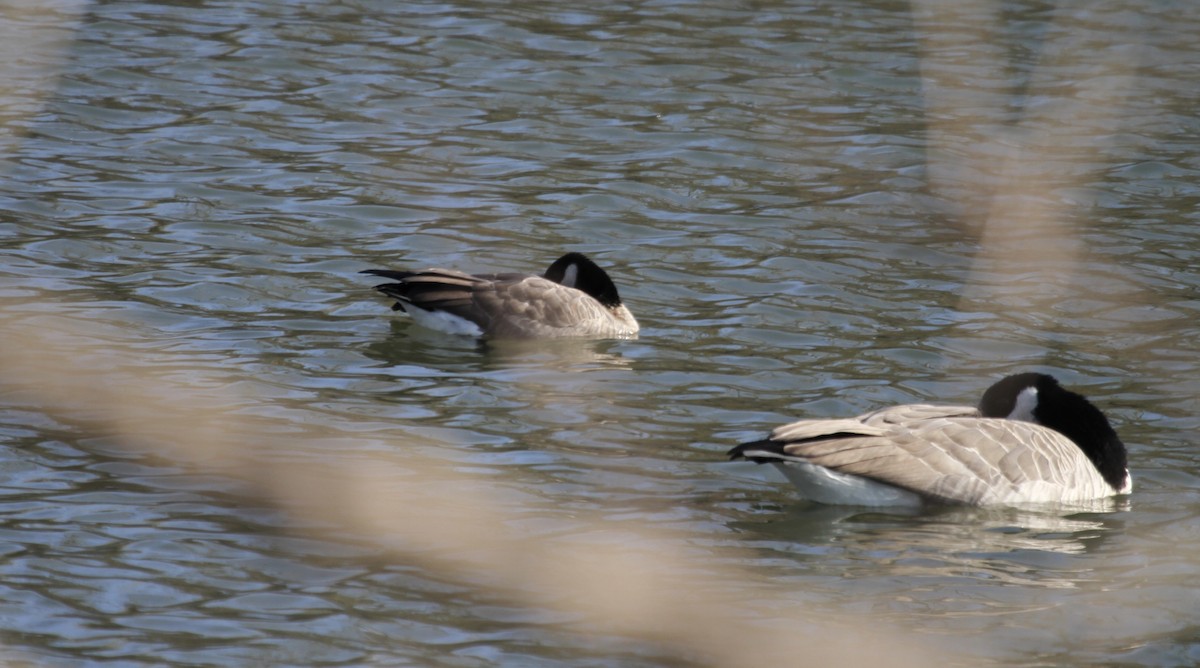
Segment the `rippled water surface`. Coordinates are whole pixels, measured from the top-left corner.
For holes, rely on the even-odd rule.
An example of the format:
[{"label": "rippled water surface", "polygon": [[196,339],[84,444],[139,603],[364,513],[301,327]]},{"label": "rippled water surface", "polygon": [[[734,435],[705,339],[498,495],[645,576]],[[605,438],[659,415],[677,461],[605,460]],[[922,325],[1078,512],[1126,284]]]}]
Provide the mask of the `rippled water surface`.
[{"label": "rippled water surface", "polygon": [[[1200,663],[1200,504],[1198,304],[1200,249],[1199,17],[1183,3],[742,3],[276,2],[145,3],[115,0],[83,5],[18,3],[5,11],[0,217],[0,323],[7,331],[0,450],[0,644],[38,666],[109,660],[128,665],[675,665],[729,662],[618,626],[593,634],[569,593],[519,569],[459,567],[475,556],[421,547],[420,531],[372,532],[359,519],[428,516],[460,531],[445,501],[492,489],[496,531],[519,541],[531,561],[562,545],[631,558],[682,554],[691,566],[667,574],[679,591],[714,589],[734,622],[787,635],[821,620],[846,626],[852,639],[891,631],[920,651],[968,664]],[[998,376],[1024,369],[1048,370],[1104,407],[1129,446],[1136,493],[1121,502],[1087,510],[947,510],[907,515],[807,505],[769,468],[723,461],[727,448],[794,416],[841,416],[900,401],[972,402]],[[541,271],[565,249],[586,252],[609,269],[644,330],[638,340],[484,345],[420,331],[373,292],[362,268],[445,266],[478,271]],[[234,420],[275,445],[247,462],[206,450],[207,432]],[[48,395],[22,391],[14,357],[65,365],[76,389]],[[404,462],[433,460],[457,476],[441,486]],[[122,416],[154,399],[161,390],[163,422]],[[642,615],[634,590],[612,584],[622,615]],[[563,581],[593,582],[604,597],[605,574],[581,572]],[[361,510],[353,490],[384,490]],[[324,473],[293,485],[293,467]]]}]

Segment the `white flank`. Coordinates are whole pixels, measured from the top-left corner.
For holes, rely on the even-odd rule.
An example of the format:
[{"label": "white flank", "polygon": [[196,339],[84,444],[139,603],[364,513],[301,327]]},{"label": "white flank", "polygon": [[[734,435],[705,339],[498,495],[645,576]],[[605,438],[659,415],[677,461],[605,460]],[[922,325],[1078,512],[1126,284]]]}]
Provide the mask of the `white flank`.
[{"label": "white flank", "polygon": [[476,324],[468,320],[443,311],[433,311],[421,308],[405,301],[405,311],[412,316],[413,320],[419,325],[429,329],[455,335],[478,337],[483,335],[482,329]]},{"label": "white flank", "polygon": [[922,498],[915,493],[858,476],[843,474],[808,462],[789,461],[785,462],[772,462],[807,499],[827,504],[842,505],[918,507],[922,505]]}]

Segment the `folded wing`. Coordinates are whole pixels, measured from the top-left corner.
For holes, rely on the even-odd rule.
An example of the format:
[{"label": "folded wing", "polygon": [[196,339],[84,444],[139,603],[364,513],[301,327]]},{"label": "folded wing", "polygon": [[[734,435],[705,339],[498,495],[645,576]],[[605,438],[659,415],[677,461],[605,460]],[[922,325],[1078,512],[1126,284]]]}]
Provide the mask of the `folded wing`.
[{"label": "folded wing", "polygon": [[1061,434],[1032,423],[979,417],[975,408],[916,405],[894,407],[852,419],[799,421],[776,428],[767,440],[742,445],[730,453],[757,461],[796,462],[820,467],[839,474],[857,476],[916,493],[924,498],[947,503],[983,504],[1081,500],[1109,494],[1102,478],[1077,446]]},{"label": "folded wing", "polygon": [[610,313],[597,301],[585,293],[539,276],[514,274],[472,275],[447,269],[431,269],[418,272],[399,272],[372,269],[369,273],[393,279],[398,282],[379,285],[375,289],[397,300],[394,309],[409,311],[414,307],[430,311],[444,312],[475,324],[488,336],[506,338],[552,338],[560,336],[608,336],[622,333]]}]

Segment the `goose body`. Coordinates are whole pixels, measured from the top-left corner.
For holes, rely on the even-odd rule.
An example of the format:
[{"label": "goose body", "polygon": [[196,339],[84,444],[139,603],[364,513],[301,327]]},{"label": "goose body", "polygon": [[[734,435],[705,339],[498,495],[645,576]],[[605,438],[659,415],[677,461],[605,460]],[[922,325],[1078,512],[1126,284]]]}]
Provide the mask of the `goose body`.
[{"label": "goose body", "polygon": [[543,275],[507,273],[473,275],[450,269],[430,269],[412,272],[372,269],[361,272],[397,281],[378,285],[377,290],[396,300],[393,309],[409,313],[417,323],[428,328],[453,334],[494,338],[634,338],[639,330],[639,325],[627,307],[622,303],[615,285],[605,271],[581,253],[567,253],[554,262]]},{"label": "goose body", "polygon": [[729,451],[730,458],[775,464],[806,498],[822,503],[876,506],[913,506],[931,503],[977,505],[1011,505],[1048,502],[1073,503],[1128,493],[1131,489],[1125,447],[1100,411],[1083,396],[1062,388],[1051,375],[1028,373],[1006,377],[987,390],[979,407],[916,404],[887,408],[849,419],[804,420],[777,427],[766,439],[742,444]]}]

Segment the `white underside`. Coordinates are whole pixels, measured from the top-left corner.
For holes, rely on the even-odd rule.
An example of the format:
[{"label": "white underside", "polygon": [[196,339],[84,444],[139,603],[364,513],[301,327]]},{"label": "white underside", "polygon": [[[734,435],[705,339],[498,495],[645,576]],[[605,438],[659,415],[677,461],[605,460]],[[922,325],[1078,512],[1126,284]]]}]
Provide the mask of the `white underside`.
[{"label": "white underside", "polygon": [[914,507],[922,505],[922,498],[915,493],[865,478],[836,472],[824,467],[804,462],[773,462],[774,466],[783,473],[805,498],[821,503],[837,505],[890,506]]},{"label": "white underside", "polygon": [[405,310],[413,319],[419,325],[429,329],[455,335],[478,337],[484,333],[479,326],[470,321],[443,311],[433,311],[421,308],[406,302],[404,303]]},{"label": "white underside", "polygon": [[[914,507],[924,505],[923,497],[913,492],[858,476],[841,473],[810,463],[791,460],[772,463],[797,489],[804,498],[821,503],[839,505]],[[1132,491],[1132,482],[1127,472],[1125,483],[1121,489],[1114,491],[1097,473],[1075,488],[1065,488],[1060,484],[1037,480],[1011,487],[992,490],[977,501],[979,505],[1012,505],[1081,502],[1128,494]],[[971,480],[958,480],[970,484]]]}]

